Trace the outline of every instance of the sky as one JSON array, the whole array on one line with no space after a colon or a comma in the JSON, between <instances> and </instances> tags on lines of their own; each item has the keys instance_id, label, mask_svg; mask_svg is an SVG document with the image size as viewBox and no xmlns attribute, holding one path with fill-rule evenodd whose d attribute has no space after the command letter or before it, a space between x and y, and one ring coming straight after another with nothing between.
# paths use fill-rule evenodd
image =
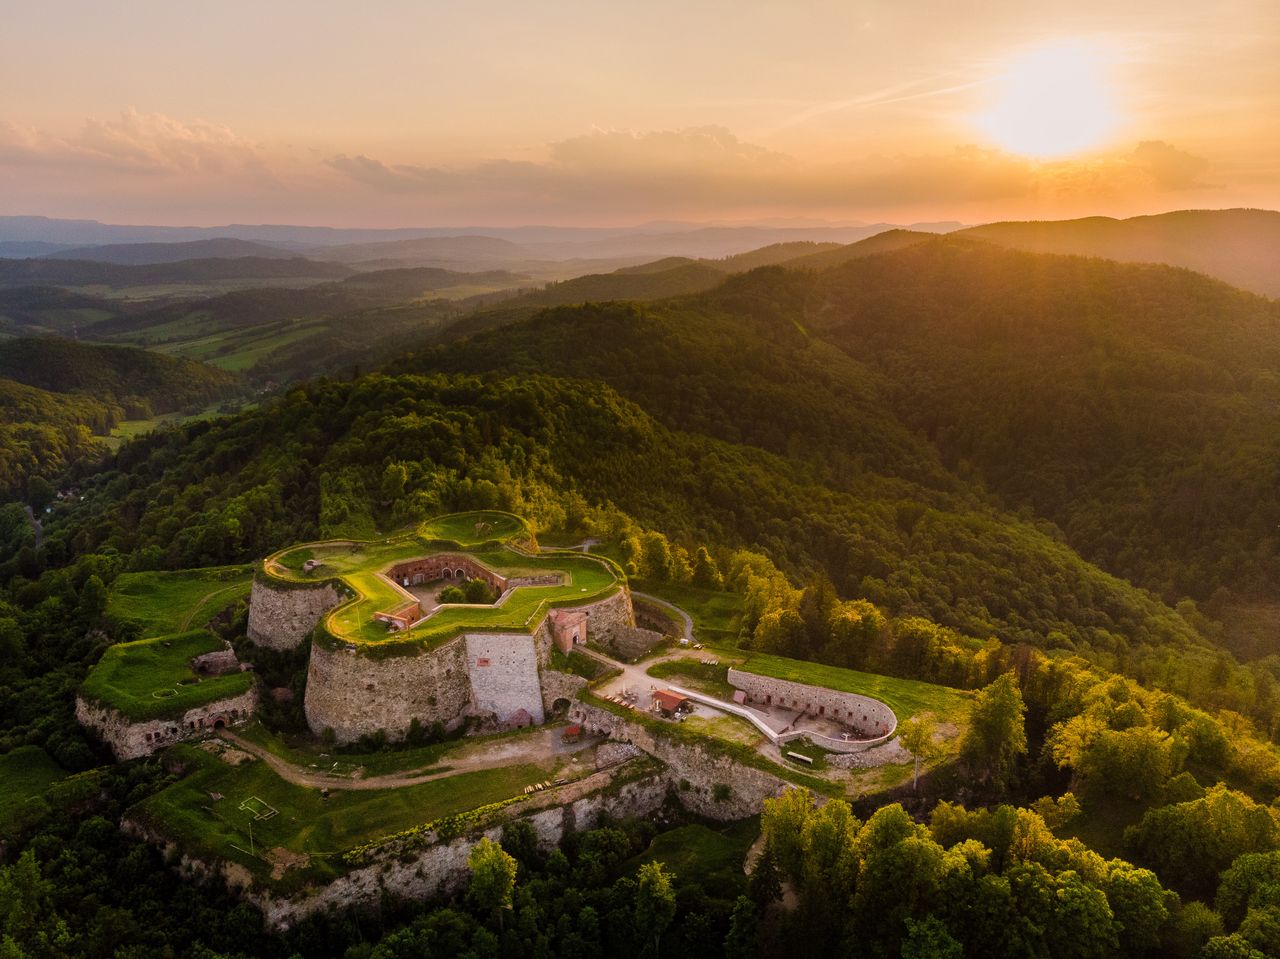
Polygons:
<instances>
[{"instance_id":1,"label":"sky","mask_svg":"<svg viewBox=\"0 0 1280 959\"><path fill-rule=\"evenodd\" d=\"M0 215L43 215L142 224L290 223L341 226L628 225L655 221L845 223L1125 216L1187 208L1280 207L1280 1L1034 0L843 0L551 0L440 2L429 0L223 0L204 4L147 1L6 3L0 32Z\"/></svg>"}]
</instances>

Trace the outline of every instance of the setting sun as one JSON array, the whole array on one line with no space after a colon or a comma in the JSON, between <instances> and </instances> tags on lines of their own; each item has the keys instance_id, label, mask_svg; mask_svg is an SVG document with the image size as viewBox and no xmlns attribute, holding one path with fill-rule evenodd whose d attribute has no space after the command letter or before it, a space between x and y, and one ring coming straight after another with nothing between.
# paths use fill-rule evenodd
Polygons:
<instances>
[{"instance_id":1,"label":"setting sun","mask_svg":"<svg viewBox=\"0 0 1280 959\"><path fill-rule=\"evenodd\" d=\"M1008 151L1031 157L1058 158L1101 146L1118 124L1119 118L1106 73L1107 62L1100 50L1084 42L1070 41L1039 47L1014 59L993 79L994 97L988 108L975 117L975 124L997 145Z\"/></svg>"}]
</instances>

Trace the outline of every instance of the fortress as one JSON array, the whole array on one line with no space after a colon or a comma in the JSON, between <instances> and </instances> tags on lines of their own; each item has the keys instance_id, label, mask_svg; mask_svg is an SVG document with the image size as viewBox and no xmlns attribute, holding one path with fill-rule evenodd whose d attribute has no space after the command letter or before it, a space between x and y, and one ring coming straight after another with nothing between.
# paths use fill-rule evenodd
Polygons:
<instances>
[{"instance_id":1,"label":"fortress","mask_svg":"<svg viewBox=\"0 0 1280 959\"><path fill-rule=\"evenodd\" d=\"M582 679L551 668L552 649L567 652L590 639L605 647L657 638L657 634L638 629L624 573L605 558L567 551L540 552L523 521L508 514L476 513L438 519L409 535L374 543L336 541L293 547L264 559L252 585L248 635L257 645L293 650L312 638L304 704L308 724L316 735L331 733L340 744L382 731L392 739L404 738L414 721L454 728L470 717L507 728L543 723L549 715L566 710ZM479 579L498 596L492 604L440 603L442 587Z\"/></svg>"}]
</instances>

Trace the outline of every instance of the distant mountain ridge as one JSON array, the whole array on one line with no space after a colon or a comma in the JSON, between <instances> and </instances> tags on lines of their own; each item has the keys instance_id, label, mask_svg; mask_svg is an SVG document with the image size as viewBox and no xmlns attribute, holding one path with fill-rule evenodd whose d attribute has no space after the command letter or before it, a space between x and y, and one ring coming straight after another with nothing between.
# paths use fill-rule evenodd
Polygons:
<instances>
[{"instance_id":1,"label":"distant mountain ridge","mask_svg":"<svg viewBox=\"0 0 1280 959\"><path fill-rule=\"evenodd\" d=\"M0 259L0 286L26 286L39 285L124 287L162 283L201 282L234 279L294 278L299 279L342 279L355 272L342 264L320 262L299 257L250 257L191 259L143 264L121 264L59 258Z\"/></svg>"},{"instance_id":2,"label":"distant mountain ridge","mask_svg":"<svg viewBox=\"0 0 1280 959\"><path fill-rule=\"evenodd\" d=\"M1085 255L1132 262L1156 262L1200 271L1238 287L1273 297L1280 297L1280 212L1256 209L1190 210L1119 220L1102 216L1060 221L1000 222L962 229L956 235L972 237L1031 252Z\"/></svg>"},{"instance_id":3,"label":"distant mountain ridge","mask_svg":"<svg viewBox=\"0 0 1280 959\"><path fill-rule=\"evenodd\" d=\"M228 237L172 243L158 242L83 246L44 254L47 259L84 260L122 265L166 264L190 260L204 260L218 258L290 258L294 256L292 252L270 245Z\"/></svg>"}]
</instances>

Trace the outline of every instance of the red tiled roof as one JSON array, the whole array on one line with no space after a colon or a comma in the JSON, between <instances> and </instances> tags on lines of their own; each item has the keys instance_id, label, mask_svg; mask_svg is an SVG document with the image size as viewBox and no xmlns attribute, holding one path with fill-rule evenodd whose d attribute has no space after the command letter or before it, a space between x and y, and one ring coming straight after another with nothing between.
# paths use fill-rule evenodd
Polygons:
<instances>
[{"instance_id":1,"label":"red tiled roof","mask_svg":"<svg viewBox=\"0 0 1280 959\"><path fill-rule=\"evenodd\" d=\"M688 701L688 697L669 690L655 690L652 695L654 700L658 702L663 709L669 711L675 711L682 705Z\"/></svg>"}]
</instances>

